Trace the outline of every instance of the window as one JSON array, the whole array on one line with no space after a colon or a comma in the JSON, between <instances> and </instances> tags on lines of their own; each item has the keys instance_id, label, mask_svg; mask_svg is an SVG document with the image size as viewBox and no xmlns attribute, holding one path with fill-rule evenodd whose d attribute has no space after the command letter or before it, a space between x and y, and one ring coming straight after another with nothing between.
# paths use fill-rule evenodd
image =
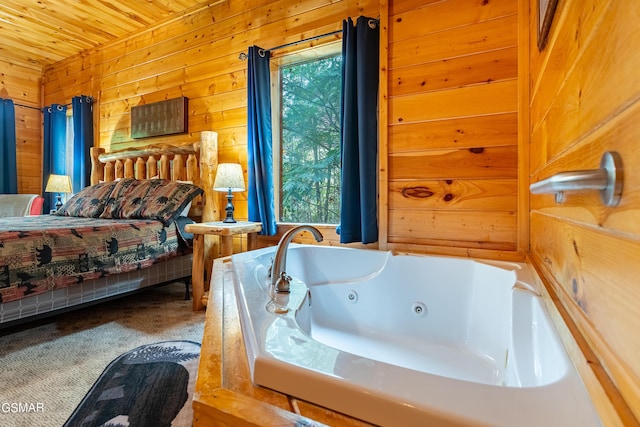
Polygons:
<instances>
[{"instance_id":1,"label":"window","mask_svg":"<svg viewBox=\"0 0 640 427\"><path fill-rule=\"evenodd\" d=\"M291 55L285 60L275 60L273 96L274 106L274 173L276 193L276 211L280 222L338 224L340 216L340 101L342 61L339 44L312 49L317 54L310 58L308 50L304 55Z\"/></svg>"}]
</instances>

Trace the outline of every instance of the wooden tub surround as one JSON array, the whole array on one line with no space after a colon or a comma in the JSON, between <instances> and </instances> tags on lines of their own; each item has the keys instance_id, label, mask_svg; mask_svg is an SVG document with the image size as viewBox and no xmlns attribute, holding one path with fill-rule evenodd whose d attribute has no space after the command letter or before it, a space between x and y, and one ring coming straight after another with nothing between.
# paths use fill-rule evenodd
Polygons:
<instances>
[{"instance_id":1,"label":"wooden tub surround","mask_svg":"<svg viewBox=\"0 0 640 427\"><path fill-rule=\"evenodd\" d=\"M193 403L194 415L194 427L241 426L267 427L272 426L316 426L329 425L351 427L364 427L370 424L269 389L252 385L239 318L231 269L230 257L215 259L207 308L199 369L196 383Z\"/></svg>"},{"instance_id":2,"label":"wooden tub surround","mask_svg":"<svg viewBox=\"0 0 640 427\"><path fill-rule=\"evenodd\" d=\"M321 425L350 426L370 426L366 422L252 383L237 306L231 257L217 258L213 264L211 287L209 292L201 355L193 402L194 414L194 426L317 426ZM543 277L537 271L532 278L555 328L573 364L580 375L600 419L605 426L635 425L633 418L619 411L620 400L612 384L603 384L602 378L604 374L593 354L575 332L575 325L557 303L558 296L551 292Z\"/></svg>"}]
</instances>

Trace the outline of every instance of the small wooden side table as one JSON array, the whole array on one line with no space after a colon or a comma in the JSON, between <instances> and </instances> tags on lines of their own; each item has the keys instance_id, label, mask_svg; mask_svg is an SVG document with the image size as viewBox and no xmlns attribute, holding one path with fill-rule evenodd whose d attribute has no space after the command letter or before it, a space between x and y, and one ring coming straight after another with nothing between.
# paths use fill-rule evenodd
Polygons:
<instances>
[{"instance_id":1,"label":"small wooden side table","mask_svg":"<svg viewBox=\"0 0 640 427\"><path fill-rule=\"evenodd\" d=\"M222 256L228 256L233 254L233 236L239 234L247 234L247 250L252 250L256 248L256 234L262 230L262 224L259 222L247 222L225 223L220 221L218 222L211 222L188 224L185 227L185 231L194 234L193 245L192 278L193 300L193 311L202 310L206 304L202 302L203 297L210 286L204 284L204 260L205 256L204 249L204 235L214 235L221 236L221 250Z\"/></svg>"}]
</instances>

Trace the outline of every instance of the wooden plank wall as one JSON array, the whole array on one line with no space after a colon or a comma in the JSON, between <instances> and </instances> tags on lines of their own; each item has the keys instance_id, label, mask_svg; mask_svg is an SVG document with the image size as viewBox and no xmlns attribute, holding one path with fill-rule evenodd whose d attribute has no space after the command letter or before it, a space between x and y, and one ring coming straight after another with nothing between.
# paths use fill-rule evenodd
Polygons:
<instances>
[{"instance_id":1,"label":"wooden plank wall","mask_svg":"<svg viewBox=\"0 0 640 427\"><path fill-rule=\"evenodd\" d=\"M397 0L389 3L388 87L388 180L387 185L388 223L384 225L389 248L422 252L426 251L497 258L518 258L518 240L518 3L511 0L476 1L472 0Z\"/></svg>"},{"instance_id":2,"label":"wooden plank wall","mask_svg":"<svg viewBox=\"0 0 640 427\"><path fill-rule=\"evenodd\" d=\"M42 174L41 170L42 158L42 113L34 109L15 106L17 151L18 192L24 194L42 194ZM41 78L42 70L38 67L14 63L0 59L0 98L13 100L15 104L20 104L32 107L39 108L41 101Z\"/></svg>"},{"instance_id":3,"label":"wooden plank wall","mask_svg":"<svg viewBox=\"0 0 640 427\"><path fill-rule=\"evenodd\" d=\"M517 4L509 0L478 2L474 0L447 0L441 1L399 0L389 3L388 110L388 180L380 185L387 190L381 208L388 217L381 226L382 239L392 249L447 252L510 258L517 250L517 179L518 175L517 114ZM94 111L99 145L113 150L140 144L129 137L130 106L181 96L189 97L189 135L155 138L160 142L196 141L201 130L216 130L219 134L220 162L246 162L246 63L237 58L251 44L269 47L339 29L343 18L360 15L379 16L379 1L339 1L299 0L223 2L56 64L45 71L45 104L68 101L76 94L93 95L99 107ZM246 199L242 193L235 200L238 218L246 217Z\"/></svg>"},{"instance_id":4,"label":"wooden plank wall","mask_svg":"<svg viewBox=\"0 0 640 427\"><path fill-rule=\"evenodd\" d=\"M594 351L594 359L588 360L594 368L603 367L622 399L617 404L627 425L636 425L640 415L640 202L640 151L637 144L640 139L640 80L637 73L640 68L639 32L640 4L633 2L604 2L597 0L567 0L559 2L547 47L540 54L536 46L536 15L531 16L530 142L531 182L537 181L562 171L598 168L602 152L609 150L619 151L624 163L624 194L618 207L604 207L596 191L568 194L564 204L555 203L553 195L531 195L531 259ZM536 11L537 1L530 0L531 11Z\"/></svg>"},{"instance_id":5,"label":"wooden plank wall","mask_svg":"<svg viewBox=\"0 0 640 427\"><path fill-rule=\"evenodd\" d=\"M199 141L201 131L212 130L218 132L219 162L242 162L246 167L247 81L246 70L247 62L239 59L239 54L253 44L268 48L341 29L343 19L362 15L379 16L379 0L345 0L328 2L324 0L243 0L217 3L127 38L84 53L60 62L46 70L44 87L45 103L68 102L72 96L80 94L93 95L98 107L95 112L97 144L108 149L122 149L150 141L133 141L130 136L130 110L132 106L183 96L189 97L189 134L154 138L154 142L180 143ZM239 193L234 200L237 219L247 219L246 193Z\"/></svg>"}]
</instances>

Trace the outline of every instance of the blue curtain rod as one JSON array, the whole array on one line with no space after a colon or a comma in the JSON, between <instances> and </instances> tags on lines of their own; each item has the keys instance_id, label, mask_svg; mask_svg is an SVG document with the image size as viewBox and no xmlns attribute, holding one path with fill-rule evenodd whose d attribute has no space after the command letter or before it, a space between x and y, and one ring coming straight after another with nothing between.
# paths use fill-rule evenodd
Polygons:
<instances>
[{"instance_id":1,"label":"blue curtain rod","mask_svg":"<svg viewBox=\"0 0 640 427\"><path fill-rule=\"evenodd\" d=\"M25 105L17 103L14 103L14 107L15 106L26 108L37 110L41 111L41 108Z\"/></svg>"},{"instance_id":2,"label":"blue curtain rod","mask_svg":"<svg viewBox=\"0 0 640 427\"><path fill-rule=\"evenodd\" d=\"M292 46L314 40L342 33L342 30L335 31L320 35L292 42L271 48L262 51L269 52L287 47ZM240 60L245 60L249 57L246 52L242 52L238 55Z\"/></svg>"},{"instance_id":3,"label":"blue curtain rod","mask_svg":"<svg viewBox=\"0 0 640 427\"><path fill-rule=\"evenodd\" d=\"M14 103L14 107L15 106L32 109L37 110L42 112L46 107L41 108L25 105L17 103ZM72 105L73 104L69 103L64 105L67 106L67 107Z\"/></svg>"},{"instance_id":4,"label":"blue curtain rod","mask_svg":"<svg viewBox=\"0 0 640 427\"><path fill-rule=\"evenodd\" d=\"M40 108L22 104L16 103L14 101L14 106L15 106L32 109L36 110L43 111L44 108L46 108L46 107ZM72 103L66 103L68 104L63 104L66 106L72 106ZM93 101L93 97L89 97L91 101Z\"/></svg>"}]
</instances>

